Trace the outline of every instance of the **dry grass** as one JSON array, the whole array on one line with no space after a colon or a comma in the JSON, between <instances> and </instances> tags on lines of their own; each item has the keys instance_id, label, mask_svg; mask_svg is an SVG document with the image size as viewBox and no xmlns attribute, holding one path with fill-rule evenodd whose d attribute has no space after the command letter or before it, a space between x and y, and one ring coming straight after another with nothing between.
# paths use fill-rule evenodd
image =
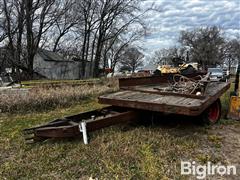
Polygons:
<instances>
[{"instance_id":1,"label":"dry grass","mask_svg":"<svg viewBox=\"0 0 240 180\"><path fill-rule=\"evenodd\" d=\"M198 143L198 137L203 133L201 128L195 127L195 134L188 133L183 136L179 136L170 129L159 126L148 126L134 125L116 126L104 129L91 134L91 143L87 146L83 144L81 138L63 141L47 141L43 143L31 145L26 145L21 134L21 129L36 125L64 115L74 114L78 112L97 108L101 107L95 102L91 102L85 101L83 105L74 106L67 109L58 109L45 113L38 113L22 115L3 115L0 119L0 143L5 146L0 146L0 152L1 156L0 163L0 177L8 179L17 179L21 178L28 179L76 179L80 178L87 179L92 176L102 179L145 179L180 178L179 163L181 158L190 158L197 151ZM173 130L182 131L181 128L174 128Z\"/></svg>"},{"instance_id":2,"label":"dry grass","mask_svg":"<svg viewBox=\"0 0 240 180\"><path fill-rule=\"evenodd\" d=\"M91 177L96 177L100 179L189 179L189 176L180 176L180 164L181 160L196 161L203 164L209 160L215 163L236 163L236 158L230 159L234 153L238 157L237 151L231 150L231 156L227 153L226 148L237 146L236 142L228 140L225 144L223 136L226 136L227 131L240 137L236 130L239 126L239 122L233 122L224 126L220 124L213 127L206 127L200 126L192 122L186 123L175 122L171 124L160 123L144 125L139 124L131 125L114 126L100 130L90 134L90 145L84 145L81 137L59 141L51 140L41 143L30 145L25 144L21 133L22 129L30 127L64 116L102 107L95 101L83 101L81 105L71 106L70 108L58 109L44 113L31 113L23 115L16 115L3 114L0 118L0 177L3 179L88 179ZM186 119L177 119L182 122L186 122Z\"/></svg>"},{"instance_id":3,"label":"dry grass","mask_svg":"<svg viewBox=\"0 0 240 180\"><path fill-rule=\"evenodd\" d=\"M105 93L113 91L117 89L117 84L115 79L107 79L109 80L104 80L102 84L91 85L71 86L66 86L68 85L53 88L43 87L32 88L26 93L15 93L0 94L0 110L3 112L13 113L20 112L25 112L40 111L53 109L59 107L67 107L73 104L80 103L83 99L94 98L99 95Z\"/></svg>"},{"instance_id":4,"label":"dry grass","mask_svg":"<svg viewBox=\"0 0 240 180\"><path fill-rule=\"evenodd\" d=\"M47 88L47 87L51 88L65 86L77 86L86 85L101 84L103 80L104 79L95 78L94 79L90 79L74 80L36 80L26 81L22 81L21 84L23 88L41 87Z\"/></svg>"},{"instance_id":5,"label":"dry grass","mask_svg":"<svg viewBox=\"0 0 240 180\"><path fill-rule=\"evenodd\" d=\"M38 125L53 119L103 107L94 100L88 98L84 100L80 98L81 102L77 105L73 105L68 108L58 108L51 111L20 114L1 114L0 119L0 179L88 179L91 177L95 177L99 179L193 179L196 177L180 176L180 164L181 160L194 161L204 164L209 160L214 163L233 164L239 164L239 154L240 144L238 140L240 136L239 130L240 122L227 120L223 120L218 124L212 127L199 125L194 123L195 119L188 119L185 117L176 117L176 121L170 118L162 117L156 120L155 125L151 124L151 119L147 119L149 123L145 125L141 124L114 126L97 131L90 134L90 145L84 145L81 137L74 139L60 140L62 141L49 140L39 144L28 145L24 143L24 139L21 133L22 129ZM209 179L238 179L238 177L214 177L210 176ZM222 100L223 104L226 103L227 96L223 96ZM54 92L59 100L61 96L59 92ZM115 83L108 81L106 87ZM44 89L45 94L52 91ZM96 86L93 94L98 90ZM86 87L80 90L85 92ZM37 91L33 94L41 93Z\"/></svg>"}]
</instances>

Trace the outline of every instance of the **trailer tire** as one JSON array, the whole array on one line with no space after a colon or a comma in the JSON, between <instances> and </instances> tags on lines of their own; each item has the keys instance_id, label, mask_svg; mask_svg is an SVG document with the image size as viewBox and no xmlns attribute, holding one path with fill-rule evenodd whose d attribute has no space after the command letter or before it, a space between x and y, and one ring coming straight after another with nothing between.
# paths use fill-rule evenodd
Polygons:
<instances>
[{"instance_id":1,"label":"trailer tire","mask_svg":"<svg viewBox=\"0 0 240 180\"><path fill-rule=\"evenodd\" d=\"M212 125L217 123L221 117L221 103L219 98L205 110L202 115L203 122L209 125Z\"/></svg>"}]
</instances>

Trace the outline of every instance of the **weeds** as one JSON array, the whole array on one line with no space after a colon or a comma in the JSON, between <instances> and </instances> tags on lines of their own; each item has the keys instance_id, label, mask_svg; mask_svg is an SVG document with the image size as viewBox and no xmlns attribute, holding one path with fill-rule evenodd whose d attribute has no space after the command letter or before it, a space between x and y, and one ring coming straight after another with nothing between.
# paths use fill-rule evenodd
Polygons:
<instances>
[{"instance_id":1,"label":"weeds","mask_svg":"<svg viewBox=\"0 0 240 180\"><path fill-rule=\"evenodd\" d=\"M23 94L19 93L5 94L0 94L0 108L1 112L14 113L18 112L22 112L27 113L25 112L39 111L50 110L59 107L68 107L74 104L79 103L83 100L97 97L98 95L116 90L117 86L114 80L106 80L103 85L92 85L70 86L66 86L68 85L52 88L43 87L31 88L28 92Z\"/></svg>"}]
</instances>

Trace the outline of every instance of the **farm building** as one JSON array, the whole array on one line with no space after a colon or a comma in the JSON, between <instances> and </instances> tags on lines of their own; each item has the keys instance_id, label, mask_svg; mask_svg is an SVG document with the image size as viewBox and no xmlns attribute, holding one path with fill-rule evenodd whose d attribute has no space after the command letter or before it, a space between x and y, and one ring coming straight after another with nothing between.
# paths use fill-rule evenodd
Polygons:
<instances>
[{"instance_id":1,"label":"farm building","mask_svg":"<svg viewBox=\"0 0 240 180\"><path fill-rule=\"evenodd\" d=\"M79 61L68 60L64 58L61 54L42 49L40 49L34 58L34 71L42 75L48 79L81 79L81 71L82 63ZM90 65L89 63L86 63L86 70L85 77L89 77L89 73Z\"/></svg>"}]
</instances>

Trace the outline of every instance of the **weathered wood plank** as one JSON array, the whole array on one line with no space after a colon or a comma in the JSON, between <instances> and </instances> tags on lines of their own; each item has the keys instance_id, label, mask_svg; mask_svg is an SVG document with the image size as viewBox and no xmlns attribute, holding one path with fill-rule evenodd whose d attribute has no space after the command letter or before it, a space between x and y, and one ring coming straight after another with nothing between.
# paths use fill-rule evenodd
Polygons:
<instances>
[{"instance_id":1,"label":"weathered wood plank","mask_svg":"<svg viewBox=\"0 0 240 180\"><path fill-rule=\"evenodd\" d=\"M134 90L128 90L122 91L108 95L102 96L99 97L99 102L105 104L110 104L116 106L133 108L154 111L158 111L162 112L182 114L189 115L198 115L201 113L215 101L230 87L230 84L221 82L223 83L210 84L209 88L206 95L204 99L193 98L180 96L168 95L163 95L150 92L145 92Z\"/></svg>"},{"instance_id":2,"label":"weathered wood plank","mask_svg":"<svg viewBox=\"0 0 240 180\"><path fill-rule=\"evenodd\" d=\"M192 98L199 99L205 99L206 97L202 95L199 96L194 94L186 94L171 92L164 91L160 91L158 90L164 87L159 86L137 87L133 86L131 87L122 87L121 90L126 90L142 92L147 93L163 95L171 96L182 97Z\"/></svg>"}]
</instances>

